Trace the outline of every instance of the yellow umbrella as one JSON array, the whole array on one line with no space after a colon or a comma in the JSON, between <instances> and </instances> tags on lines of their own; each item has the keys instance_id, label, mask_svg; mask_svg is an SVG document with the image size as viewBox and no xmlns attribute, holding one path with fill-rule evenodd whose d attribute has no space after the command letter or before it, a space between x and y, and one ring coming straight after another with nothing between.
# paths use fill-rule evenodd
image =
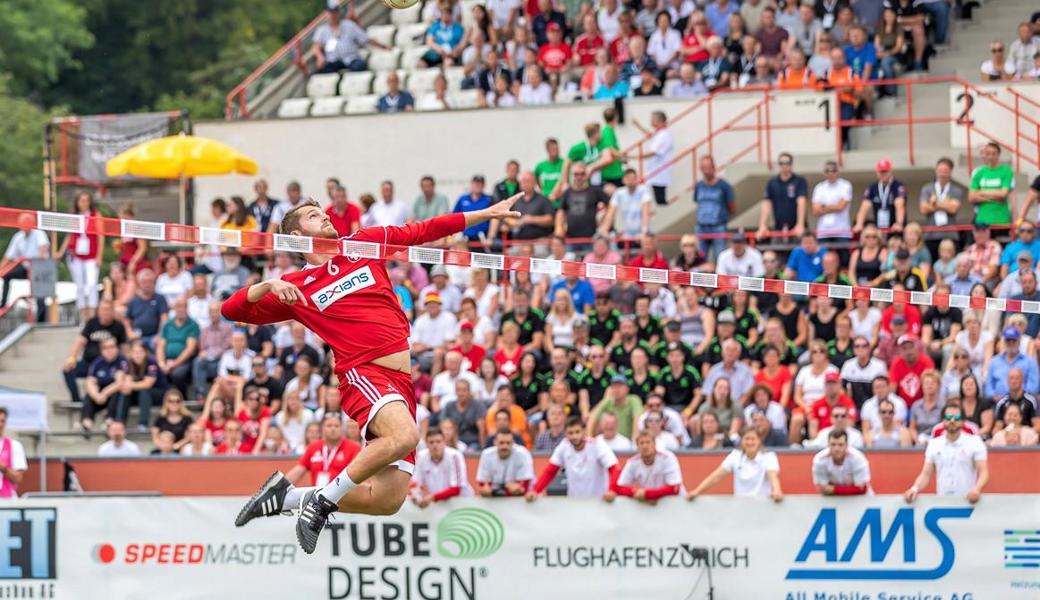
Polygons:
<instances>
[{"instance_id":1,"label":"yellow umbrella","mask_svg":"<svg viewBox=\"0 0 1040 600\"><path fill-rule=\"evenodd\" d=\"M185 222L184 181L187 177L236 173L251 175L257 173L257 166L254 160L232 148L215 140L182 134L146 141L121 153L107 162L106 173L110 176L131 175L161 179L179 179L180 205L180 222Z\"/></svg>"}]
</instances>

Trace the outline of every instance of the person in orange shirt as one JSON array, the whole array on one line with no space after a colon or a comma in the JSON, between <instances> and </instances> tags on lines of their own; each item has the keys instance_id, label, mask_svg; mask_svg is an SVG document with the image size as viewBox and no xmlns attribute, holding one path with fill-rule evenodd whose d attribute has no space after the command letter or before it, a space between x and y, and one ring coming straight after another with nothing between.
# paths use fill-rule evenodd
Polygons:
<instances>
[{"instance_id":1,"label":"person in orange shirt","mask_svg":"<svg viewBox=\"0 0 1040 600\"><path fill-rule=\"evenodd\" d=\"M508 427L522 442L529 450L532 446L532 440L528 430L526 413L520 406L516 404L513 389L509 386L503 386L497 391L495 401L488 409L486 413L486 431L497 431L503 423L496 422L498 413L506 410L509 414ZM491 443L494 443L492 438Z\"/></svg>"},{"instance_id":2,"label":"person in orange shirt","mask_svg":"<svg viewBox=\"0 0 1040 600\"><path fill-rule=\"evenodd\" d=\"M776 86L779 89L786 90L807 89L816 88L818 84L815 76L810 69L807 68L805 55L803 51L795 45L789 51L787 55L788 59L788 66L780 71L777 77Z\"/></svg>"},{"instance_id":3,"label":"person in orange shirt","mask_svg":"<svg viewBox=\"0 0 1040 600\"><path fill-rule=\"evenodd\" d=\"M830 53L832 65L827 75L827 87L836 89L840 108L840 118L844 121L855 119L859 105L865 94L863 82L846 63L844 52L841 48L833 48ZM842 143L848 148L849 127L842 126Z\"/></svg>"}]
</instances>

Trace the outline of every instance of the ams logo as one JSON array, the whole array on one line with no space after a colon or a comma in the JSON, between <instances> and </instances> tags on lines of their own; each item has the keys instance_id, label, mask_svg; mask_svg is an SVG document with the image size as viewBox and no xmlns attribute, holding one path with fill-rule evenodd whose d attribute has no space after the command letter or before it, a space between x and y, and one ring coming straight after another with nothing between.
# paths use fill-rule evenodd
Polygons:
<instances>
[{"instance_id":1,"label":"ams logo","mask_svg":"<svg viewBox=\"0 0 1040 600\"><path fill-rule=\"evenodd\" d=\"M973 508L933 508L924 512L923 527L939 546L942 557L938 565L914 568L917 562L917 535L919 528L915 521L915 508L899 508L886 531L882 520L881 509L873 508L864 511L851 536L843 547L838 538L837 510L832 507L821 510L805 539L795 559L795 563L820 565L812 568L799 567L790 569L785 578L789 580L938 580L950 571L954 563L956 553L954 543L942 528L941 521L949 519L965 519L971 516ZM903 568L868 568L851 565L862 545L866 545L866 551L872 564L886 563L898 540L901 541Z\"/></svg>"}]
</instances>

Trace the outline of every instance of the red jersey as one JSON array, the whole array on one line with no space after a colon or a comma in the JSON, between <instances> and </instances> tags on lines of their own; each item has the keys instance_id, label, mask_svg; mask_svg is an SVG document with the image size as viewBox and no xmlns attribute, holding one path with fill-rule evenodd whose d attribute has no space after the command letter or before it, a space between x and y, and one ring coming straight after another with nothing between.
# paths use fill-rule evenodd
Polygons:
<instances>
[{"instance_id":1,"label":"red jersey","mask_svg":"<svg viewBox=\"0 0 1040 600\"><path fill-rule=\"evenodd\" d=\"M881 331L887 334L892 334L891 323L892 318L897 314L901 314L906 318L908 327L907 332L916 336L920 336L923 320L920 312L915 305L905 304L901 313L896 313L894 305L890 305L883 310L881 324Z\"/></svg>"},{"instance_id":2,"label":"red jersey","mask_svg":"<svg viewBox=\"0 0 1040 600\"><path fill-rule=\"evenodd\" d=\"M479 372L479 368L482 361L487 355L487 351L479 345L473 344L469 351L463 350L462 345L457 345L450 350L458 352L468 361L468 365L464 364L464 367L468 370L475 373Z\"/></svg>"},{"instance_id":3,"label":"red jersey","mask_svg":"<svg viewBox=\"0 0 1040 600\"><path fill-rule=\"evenodd\" d=\"M67 252L76 258L84 260L96 259L99 251L98 238L97 233L87 233L85 234L74 233L70 234ZM99 213L95 211L84 217L85 228L84 231L95 231L101 227L100 223L93 223L100 217Z\"/></svg>"},{"instance_id":4,"label":"red jersey","mask_svg":"<svg viewBox=\"0 0 1040 600\"><path fill-rule=\"evenodd\" d=\"M686 55L683 60L690 63L699 63L708 60L709 56L706 46L702 45L696 35L691 33L683 38L682 43L682 48L693 48L698 49L694 52ZM708 32L705 39L709 38L715 34Z\"/></svg>"},{"instance_id":5,"label":"red jersey","mask_svg":"<svg viewBox=\"0 0 1040 600\"><path fill-rule=\"evenodd\" d=\"M247 300L247 288L240 289L222 304L222 315L229 320L257 324L268 324L292 319L299 322L319 336L333 349L336 372L342 382L345 372L379 357L409 349L410 325L395 294L383 259L354 256L337 255L320 265L284 275L280 278L297 286L307 300L307 304L286 305L269 293L254 304ZM365 228L350 236L340 238L341 243L362 242L399 246L411 246L431 242L462 231L465 227L465 216L459 212L400 227L389 226Z\"/></svg>"},{"instance_id":6,"label":"red jersey","mask_svg":"<svg viewBox=\"0 0 1040 600\"><path fill-rule=\"evenodd\" d=\"M563 71L567 67L572 56L572 51L570 46L562 42L559 44L552 44L548 43L539 48L538 61L547 71L557 73Z\"/></svg>"},{"instance_id":7,"label":"red jersey","mask_svg":"<svg viewBox=\"0 0 1040 600\"><path fill-rule=\"evenodd\" d=\"M520 360L524 352L524 346L518 345L515 351L511 353L507 353L504 349L500 348L494 353L494 359L498 368L498 372L508 378L512 378L518 372Z\"/></svg>"},{"instance_id":8,"label":"red jersey","mask_svg":"<svg viewBox=\"0 0 1040 600\"><path fill-rule=\"evenodd\" d=\"M833 408L827 401L826 396L814 402L810 408L810 415L818 421L820 429L831 427L832 423L831 413ZM844 394L840 394L837 402L834 406L842 406L846 408L849 416L849 421L848 426L852 426L858 418L858 416L854 402Z\"/></svg>"},{"instance_id":9,"label":"red jersey","mask_svg":"<svg viewBox=\"0 0 1040 600\"><path fill-rule=\"evenodd\" d=\"M259 437L262 422L270 420L271 415L269 407L261 407L259 418L253 419L244 408L239 412L236 418L242 425L242 440L241 445L242 453L251 453Z\"/></svg>"},{"instance_id":10,"label":"red jersey","mask_svg":"<svg viewBox=\"0 0 1040 600\"><path fill-rule=\"evenodd\" d=\"M630 261L629 266L635 268L644 268L667 269L669 268L668 262L659 250L653 260L649 261L641 253L632 260Z\"/></svg>"},{"instance_id":11,"label":"red jersey","mask_svg":"<svg viewBox=\"0 0 1040 600\"><path fill-rule=\"evenodd\" d=\"M329 205L325 210L338 234L341 236L350 236L354 230L352 226L360 224L360 209L355 205L348 202L345 212L341 215L335 210L334 205Z\"/></svg>"},{"instance_id":12,"label":"red jersey","mask_svg":"<svg viewBox=\"0 0 1040 600\"><path fill-rule=\"evenodd\" d=\"M890 381L896 386L896 393L905 401L908 408L915 402L923 397L923 391L921 375L924 371L934 368L934 363L927 354L919 354L914 364L910 366L901 355L895 357L891 364L889 374Z\"/></svg>"},{"instance_id":13,"label":"red jersey","mask_svg":"<svg viewBox=\"0 0 1040 600\"><path fill-rule=\"evenodd\" d=\"M574 54L578 57L580 66L586 66L594 63L595 59L595 54L598 49L605 47L605 42L602 36L598 34L592 38L586 34L581 34L574 43Z\"/></svg>"},{"instance_id":14,"label":"red jersey","mask_svg":"<svg viewBox=\"0 0 1040 600\"><path fill-rule=\"evenodd\" d=\"M311 475L312 485L323 486L328 483L330 479L348 466L361 450L361 446L351 440L344 438L333 451L326 445L324 440L317 440L308 444L303 454L299 459L298 464L308 470Z\"/></svg>"},{"instance_id":15,"label":"red jersey","mask_svg":"<svg viewBox=\"0 0 1040 600\"><path fill-rule=\"evenodd\" d=\"M785 384L793 382L793 377L789 369L785 366L781 366L774 377L770 378L763 367L755 376L755 383L763 384L769 387L773 394L773 399L780 404L782 396L783 388Z\"/></svg>"},{"instance_id":16,"label":"red jersey","mask_svg":"<svg viewBox=\"0 0 1040 600\"><path fill-rule=\"evenodd\" d=\"M218 425L209 419L205 419L200 422L210 434L211 440L214 447L218 446L224 442L225 438L225 431L224 427L227 421L227 420Z\"/></svg>"}]
</instances>

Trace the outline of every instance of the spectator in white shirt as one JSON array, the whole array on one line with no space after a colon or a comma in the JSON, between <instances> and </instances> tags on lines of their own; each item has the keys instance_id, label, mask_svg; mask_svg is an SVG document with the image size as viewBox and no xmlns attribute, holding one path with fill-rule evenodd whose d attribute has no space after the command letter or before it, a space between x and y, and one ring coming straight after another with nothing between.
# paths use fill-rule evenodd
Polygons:
<instances>
[{"instance_id":1,"label":"spectator in white shirt","mask_svg":"<svg viewBox=\"0 0 1040 600\"><path fill-rule=\"evenodd\" d=\"M672 159L674 148L674 139L669 128L666 114L661 111L654 111L651 115L651 122L652 132L642 125L637 119L633 119L633 123L645 135L652 135L648 148L644 148L643 156L647 161L645 167L647 175L646 183L651 187L654 197L654 202L658 205L668 205L667 188L672 183Z\"/></svg>"},{"instance_id":2,"label":"spectator in white shirt","mask_svg":"<svg viewBox=\"0 0 1040 600\"><path fill-rule=\"evenodd\" d=\"M165 298L168 305L172 305L173 301L186 295L193 289L193 282L192 275L184 269L181 259L175 255L168 255L163 261L163 272L157 276L155 284L155 292Z\"/></svg>"},{"instance_id":3,"label":"spectator in white shirt","mask_svg":"<svg viewBox=\"0 0 1040 600\"><path fill-rule=\"evenodd\" d=\"M557 445L543 471L532 489L524 496L528 502L534 501L536 497L542 494L561 469L565 469L567 474L567 497L603 497L608 491L610 482L619 474L618 461L614 453L605 442L595 438L586 437L585 425L579 416L570 416L566 424L564 440Z\"/></svg>"},{"instance_id":4,"label":"spectator in white shirt","mask_svg":"<svg viewBox=\"0 0 1040 600\"><path fill-rule=\"evenodd\" d=\"M633 441L618 432L618 424L617 417L611 413L605 413L600 416L597 426L600 432L595 439L605 442L614 452L632 452L635 448Z\"/></svg>"},{"instance_id":5,"label":"spectator in white shirt","mask_svg":"<svg viewBox=\"0 0 1040 600\"><path fill-rule=\"evenodd\" d=\"M834 161L827 161L824 168L825 179L817 184L813 190L811 204L812 212L816 219L818 234L818 239L822 242L827 239L842 238L851 238L851 230L850 209L853 192L852 184L846 179L839 177L838 164Z\"/></svg>"},{"instance_id":6,"label":"spectator in white shirt","mask_svg":"<svg viewBox=\"0 0 1040 600\"><path fill-rule=\"evenodd\" d=\"M507 428L501 428L495 434L493 446L483 450L479 460L476 479L478 495L486 497L522 496L526 493L531 482L534 478L533 463L530 452L523 446L515 443L513 432Z\"/></svg>"},{"instance_id":7,"label":"spectator in white shirt","mask_svg":"<svg viewBox=\"0 0 1040 600\"><path fill-rule=\"evenodd\" d=\"M293 366L294 376L287 382L283 391L283 396L287 397L291 394L296 395L300 404L311 410L317 409L320 405L320 389L323 383L323 379L315 370L315 366L311 364L311 359L304 355L300 355Z\"/></svg>"},{"instance_id":8,"label":"spectator in white shirt","mask_svg":"<svg viewBox=\"0 0 1040 600\"><path fill-rule=\"evenodd\" d=\"M293 390L292 392L286 391L283 395L283 406L279 412L272 417L271 425L276 426L280 429L285 440L290 448L295 448L303 444L306 428L310 423L315 421L315 416L313 411L301 402L300 394Z\"/></svg>"},{"instance_id":9,"label":"spectator in white shirt","mask_svg":"<svg viewBox=\"0 0 1040 600\"><path fill-rule=\"evenodd\" d=\"M882 423L879 411L881 400L886 399L892 402L895 411L894 420L899 424L907 424L908 411L905 401L898 395L892 393L891 385L886 374L874 378L872 384L874 395L864 402L860 409L860 421L865 435L874 429L880 428Z\"/></svg>"},{"instance_id":10,"label":"spectator in white shirt","mask_svg":"<svg viewBox=\"0 0 1040 600\"><path fill-rule=\"evenodd\" d=\"M444 357L444 370L437 374L432 380L430 393L431 399L431 410L436 413L443 409L445 405L455 401L456 397L456 382L461 379L469 382L471 391L479 388L480 381L477 375L471 371L462 368L463 355L456 351L448 351Z\"/></svg>"},{"instance_id":11,"label":"spectator in white shirt","mask_svg":"<svg viewBox=\"0 0 1040 600\"><path fill-rule=\"evenodd\" d=\"M717 261L716 272L721 275L729 275L751 277L761 277L766 273L761 252L754 248L749 247L744 233L741 229L731 237L730 247L720 253Z\"/></svg>"},{"instance_id":12,"label":"spectator in white shirt","mask_svg":"<svg viewBox=\"0 0 1040 600\"><path fill-rule=\"evenodd\" d=\"M385 179L381 184L380 191L380 199L375 202L368 211L375 226L404 226L411 214L411 208L404 202L394 197L394 183Z\"/></svg>"},{"instance_id":13,"label":"spectator in white shirt","mask_svg":"<svg viewBox=\"0 0 1040 600\"><path fill-rule=\"evenodd\" d=\"M670 77L675 75L674 71L678 68L678 57L682 42L682 38L678 31L672 27L671 15L665 11L659 12L656 19L657 27L649 37L647 48L647 53L653 58L656 65Z\"/></svg>"},{"instance_id":14,"label":"spectator in white shirt","mask_svg":"<svg viewBox=\"0 0 1040 600\"><path fill-rule=\"evenodd\" d=\"M416 319L412 326L411 343L412 354L419 360L423 369L438 372L448 343L454 340L458 327L457 319L454 314L441 308L441 296L436 293L427 293L424 298L425 306L425 312Z\"/></svg>"},{"instance_id":15,"label":"spectator in white shirt","mask_svg":"<svg viewBox=\"0 0 1040 600\"><path fill-rule=\"evenodd\" d=\"M140 456L141 452L138 446L132 441L126 439L126 434L125 425L119 421L112 421L108 424L107 431L108 440L99 447L97 452L98 456L105 457L121 457Z\"/></svg>"},{"instance_id":16,"label":"spectator in white shirt","mask_svg":"<svg viewBox=\"0 0 1040 600\"><path fill-rule=\"evenodd\" d=\"M545 80L541 69L538 65L534 65L526 71L530 74L527 81L521 85L518 99L518 103L522 105L547 105L553 102L552 88Z\"/></svg>"},{"instance_id":17,"label":"spectator in white shirt","mask_svg":"<svg viewBox=\"0 0 1040 600\"><path fill-rule=\"evenodd\" d=\"M749 428L743 432L741 439L741 448L733 450L724 460L721 465L710 474L694 489L687 494L687 500L693 500L723 479L729 474L733 474L734 496L759 497L768 496L776 502L782 501L783 497L779 477L779 462L775 452L763 451L762 441L755 429Z\"/></svg>"},{"instance_id":18,"label":"spectator in white shirt","mask_svg":"<svg viewBox=\"0 0 1040 600\"><path fill-rule=\"evenodd\" d=\"M599 234L607 236L613 228L618 234L624 237L641 237L651 232L650 225L652 213L652 202L650 190L645 186L638 183L639 178L635 169L630 168L625 170L622 181L623 185L616 189L610 199L606 214L599 227ZM620 214L620 219L615 218Z\"/></svg>"},{"instance_id":19,"label":"spectator in white shirt","mask_svg":"<svg viewBox=\"0 0 1040 600\"><path fill-rule=\"evenodd\" d=\"M246 336L243 331L234 331L231 336L231 348L222 353L217 369L217 377L216 384L223 386L227 397L235 397L235 390L242 387L251 374L252 360L254 353L248 349Z\"/></svg>"},{"instance_id":20,"label":"spectator in white shirt","mask_svg":"<svg viewBox=\"0 0 1040 600\"><path fill-rule=\"evenodd\" d=\"M616 482L604 496L604 500L609 502L619 495L630 497L638 501L654 505L659 499L669 496L676 496L682 494L682 475L678 460L672 452L658 447L652 433L646 429L636 434L636 441L638 454L629 458Z\"/></svg>"},{"instance_id":21,"label":"spectator in white shirt","mask_svg":"<svg viewBox=\"0 0 1040 600\"><path fill-rule=\"evenodd\" d=\"M213 446L205 437L205 429L200 423L196 422L191 424L188 428L186 436L187 442L181 448L179 453L183 456L207 456L213 453Z\"/></svg>"},{"instance_id":22,"label":"spectator in white shirt","mask_svg":"<svg viewBox=\"0 0 1040 600\"><path fill-rule=\"evenodd\" d=\"M35 219L32 214L24 213L19 216L17 221L19 229L12 237L0 263L0 272L9 267L12 263L25 259L50 258L50 244L46 234L39 230L33 228L35 224ZM0 309L7 305L12 280L28 280L30 275L24 264L19 264L4 275L0 287ZM44 301L41 297L37 302L37 320L41 319L44 314Z\"/></svg>"},{"instance_id":23,"label":"spectator in white shirt","mask_svg":"<svg viewBox=\"0 0 1040 600\"><path fill-rule=\"evenodd\" d=\"M1035 35L1032 26L1027 21L1018 25L1018 38L1011 42L1008 53L1008 61L1014 65L1014 69L1021 79L1034 69L1034 59L1040 51L1040 35Z\"/></svg>"},{"instance_id":24,"label":"spectator in white shirt","mask_svg":"<svg viewBox=\"0 0 1040 600\"><path fill-rule=\"evenodd\" d=\"M958 401L952 400L946 403L943 410L944 435L932 438L927 443L924 466L912 486L903 495L908 503L914 502L921 490L927 486L933 474L936 474L936 494L940 496L962 496L973 504L978 501L989 478L986 446L980 438L962 431L964 415L962 407Z\"/></svg>"},{"instance_id":25,"label":"spectator in white shirt","mask_svg":"<svg viewBox=\"0 0 1040 600\"><path fill-rule=\"evenodd\" d=\"M204 274L197 274L192 277L192 287L190 292L187 297L187 310L189 318L196 322L201 330L209 327L211 322L210 312L211 314L210 305L215 301L211 295L210 296L208 283Z\"/></svg>"},{"instance_id":26,"label":"spectator in white shirt","mask_svg":"<svg viewBox=\"0 0 1040 600\"><path fill-rule=\"evenodd\" d=\"M849 447L847 432L839 430L832 430L828 437L828 447L818 452L814 457L812 463L812 478L817 490L824 495L837 495L841 496L871 494L870 485L870 466L864 454L855 448Z\"/></svg>"},{"instance_id":27,"label":"spectator in white shirt","mask_svg":"<svg viewBox=\"0 0 1040 600\"><path fill-rule=\"evenodd\" d=\"M426 449L417 454L414 476L415 486L412 495L413 502L422 509L434 502L441 502L457 496L473 496L473 491L468 481L464 455L458 449L446 447L445 436L439 428L433 427L428 430L426 436Z\"/></svg>"},{"instance_id":28,"label":"spectator in white shirt","mask_svg":"<svg viewBox=\"0 0 1040 600\"><path fill-rule=\"evenodd\" d=\"M824 448L828 446L829 437L833 431L844 431L847 435L848 445L861 450L865 446L863 436L857 429L851 427L848 409L844 406L839 404L833 408L831 413L832 425L821 429L813 440L806 440L803 446L811 448Z\"/></svg>"}]
</instances>

